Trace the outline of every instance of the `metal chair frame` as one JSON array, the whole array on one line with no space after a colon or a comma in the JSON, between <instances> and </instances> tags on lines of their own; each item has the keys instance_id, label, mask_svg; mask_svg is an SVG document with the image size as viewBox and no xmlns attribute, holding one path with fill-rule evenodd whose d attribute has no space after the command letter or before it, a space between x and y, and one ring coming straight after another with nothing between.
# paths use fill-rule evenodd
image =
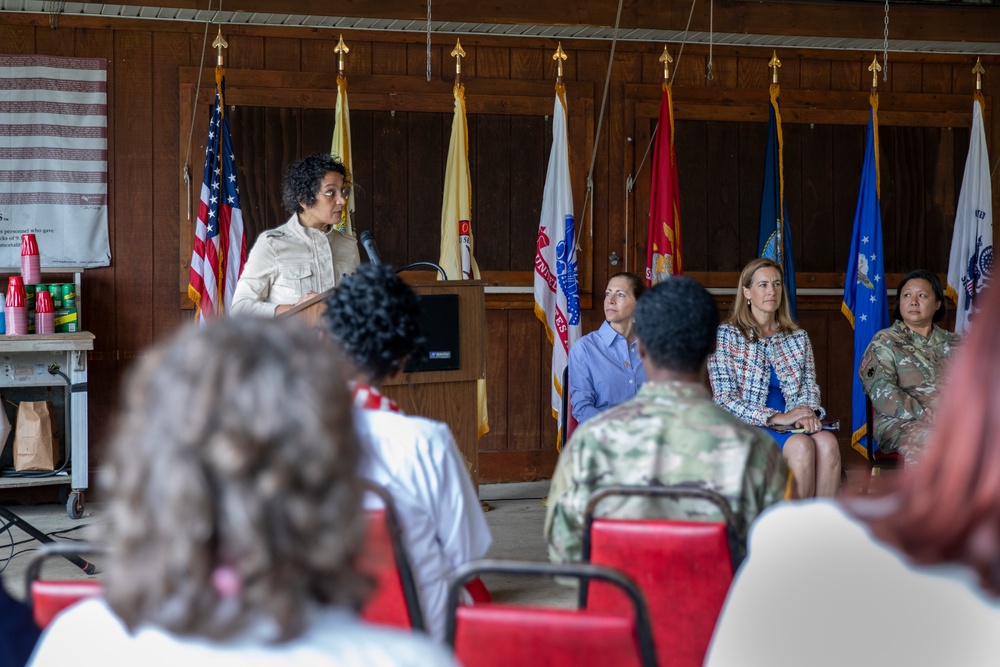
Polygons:
<instances>
[{"instance_id":1,"label":"metal chair frame","mask_svg":"<svg viewBox=\"0 0 1000 667\"><path fill-rule=\"evenodd\" d=\"M422 631L426 628L417 586L410 559L405 545L402 527L397 510L389 492L382 486L370 480L362 480L363 489L379 498L383 505L387 527L392 543L393 552L412 629Z\"/></svg>"}]
</instances>

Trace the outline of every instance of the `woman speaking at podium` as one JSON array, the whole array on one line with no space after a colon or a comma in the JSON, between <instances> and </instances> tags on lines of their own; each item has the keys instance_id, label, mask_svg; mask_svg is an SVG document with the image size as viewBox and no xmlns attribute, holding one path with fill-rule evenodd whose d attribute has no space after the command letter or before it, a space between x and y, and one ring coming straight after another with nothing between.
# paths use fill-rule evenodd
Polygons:
<instances>
[{"instance_id":1,"label":"woman speaking at podium","mask_svg":"<svg viewBox=\"0 0 1000 667\"><path fill-rule=\"evenodd\" d=\"M350 192L344 163L328 154L317 154L300 159L289 166L284 176L282 186L282 203L291 216L282 226L261 233L254 245L235 290L231 311L231 315L251 315L268 317L281 314L298 303L335 287L343 276L353 273L360 261L356 239L337 229Z\"/></svg>"}]
</instances>

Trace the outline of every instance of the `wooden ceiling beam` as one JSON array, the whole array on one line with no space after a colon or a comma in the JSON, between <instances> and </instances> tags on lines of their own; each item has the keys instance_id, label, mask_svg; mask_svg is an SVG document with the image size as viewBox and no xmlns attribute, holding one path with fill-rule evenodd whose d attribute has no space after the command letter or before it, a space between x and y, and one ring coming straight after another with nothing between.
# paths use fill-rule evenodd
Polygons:
<instances>
[{"instance_id":1,"label":"wooden ceiling beam","mask_svg":"<svg viewBox=\"0 0 1000 667\"><path fill-rule=\"evenodd\" d=\"M762 1L716 0L711 24L716 32L724 33L857 38L881 38L884 27L884 8L879 3ZM566 25L610 27L614 24L617 4L608 0L578 0L568 3L549 3L526 0L479 2L475 0L432 0L433 19L437 21L557 26ZM898 40L992 42L996 40L996 27L1000 21L1000 9L994 6L946 5L922 6L894 4L890 6L890 39ZM291 6L284 0L236 0L224 4L224 11L230 11L424 21L427 3L410 0L355 0L343 3L331 3L326 0L300 0ZM657 2L625 0L620 24L622 29L685 30L691 5L687 0L673 0ZM119 0L118 4L202 10L210 8L208 0ZM710 29L709 2L696 2L690 30L706 32Z\"/></svg>"}]
</instances>

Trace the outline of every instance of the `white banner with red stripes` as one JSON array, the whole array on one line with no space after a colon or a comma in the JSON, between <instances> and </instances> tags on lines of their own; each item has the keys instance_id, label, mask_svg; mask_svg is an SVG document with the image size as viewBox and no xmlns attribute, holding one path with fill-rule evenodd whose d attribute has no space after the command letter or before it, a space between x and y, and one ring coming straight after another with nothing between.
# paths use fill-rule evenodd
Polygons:
<instances>
[{"instance_id":1,"label":"white banner with red stripes","mask_svg":"<svg viewBox=\"0 0 1000 667\"><path fill-rule=\"evenodd\" d=\"M108 231L107 60L27 55L0 55L0 269L20 268L21 234L34 232L39 248L42 268L54 267L71 269L110 265L110 251Z\"/></svg>"}]
</instances>

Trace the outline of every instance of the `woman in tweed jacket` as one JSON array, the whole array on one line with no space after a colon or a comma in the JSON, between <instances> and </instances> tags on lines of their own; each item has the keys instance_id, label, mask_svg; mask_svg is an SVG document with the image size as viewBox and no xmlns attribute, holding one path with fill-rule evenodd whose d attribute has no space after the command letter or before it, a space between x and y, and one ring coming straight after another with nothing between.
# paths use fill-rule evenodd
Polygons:
<instances>
[{"instance_id":1,"label":"woman in tweed jacket","mask_svg":"<svg viewBox=\"0 0 1000 667\"><path fill-rule=\"evenodd\" d=\"M730 318L718 328L716 352L710 357L708 367L714 401L747 423L763 428L775 439L795 477L799 497L833 496L840 482L841 462L837 440L832 433L822 430L820 420L824 415L816 379L814 355L808 335L791 320L787 294L782 288L782 268L770 259L761 258L751 261L743 270ZM778 433L768 426L781 426L805 430L801 433Z\"/></svg>"}]
</instances>

